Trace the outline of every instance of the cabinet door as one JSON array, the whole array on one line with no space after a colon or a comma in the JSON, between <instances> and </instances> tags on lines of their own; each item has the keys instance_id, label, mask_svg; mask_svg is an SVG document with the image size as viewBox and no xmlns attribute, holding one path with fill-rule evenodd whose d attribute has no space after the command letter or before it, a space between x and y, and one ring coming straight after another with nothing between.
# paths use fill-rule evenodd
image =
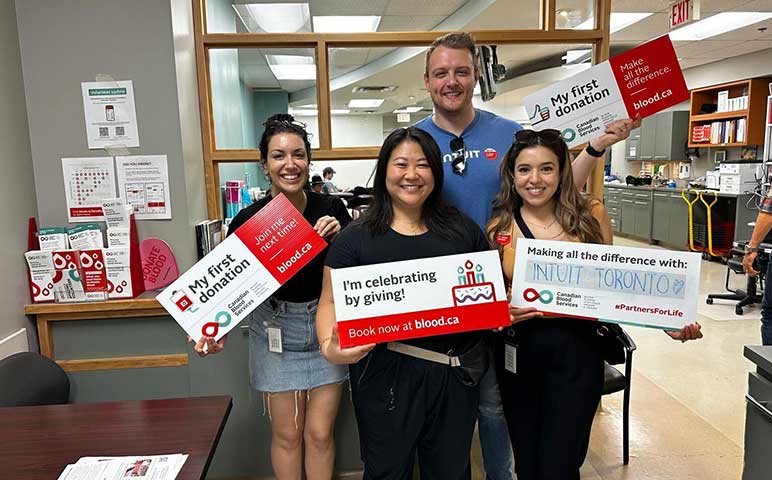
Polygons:
<instances>
[{"instance_id":1,"label":"cabinet door","mask_svg":"<svg viewBox=\"0 0 772 480\"><path fill-rule=\"evenodd\" d=\"M670 194L666 192L654 192L652 203L652 221L651 236L653 240L669 243L670 217L672 209L670 203Z\"/></svg>"},{"instance_id":2,"label":"cabinet door","mask_svg":"<svg viewBox=\"0 0 772 480\"><path fill-rule=\"evenodd\" d=\"M629 161L634 161L639 160L640 148L640 128L632 130L626 142L626 159Z\"/></svg>"},{"instance_id":3,"label":"cabinet door","mask_svg":"<svg viewBox=\"0 0 772 480\"><path fill-rule=\"evenodd\" d=\"M670 232L669 243L676 246L683 247L687 247L688 241L688 207L684 201L680 194L670 193L670 200L671 213L670 218Z\"/></svg>"},{"instance_id":4,"label":"cabinet door","mask_svg":"<svg viewBox=\"0 0 772 480\"><path fill-rule=\"evenodd\" d=\"M656 119L655 124L654 155L654 160L663 160L670 159L671 151L671 145L673 122L673 112L663 112L652 117L652 120Z\"/></svg>"},{"instance_id":5,"label":"cabinet door","mask_svg":"<svg viewBox=\"0 0 772 480\"><path fill-rule=\"evenodd\" d=\"M620 229L622 233L634 235L635 233L636 214L634 200L631 198L620 198L621 213L620 222L621 224Z\"/></svg>"},{"instance_id":6,"label":"cabinet door","mask_svg":"<svg viewBox=\"0 0 772 480\"><path fill-rule=\"evenodd\" d=\"M635 200L635 209L636 213L635 218L636 221L635 226L635 236L648 240L651 238L651 217L650 202L646 201Z\"/></svg>"},{"instance_id":7,"label":"cabinet door","mask_svg":"<svg viewBox=\"0 0 772 480\"><path fill-rule=\"evenodd\" d=\"M656 132L656 116L644 119L640 128L641 132L640 139L640 152L639 159L642 161L652 161L655 154Z\"/></svg>"}]
</instances>

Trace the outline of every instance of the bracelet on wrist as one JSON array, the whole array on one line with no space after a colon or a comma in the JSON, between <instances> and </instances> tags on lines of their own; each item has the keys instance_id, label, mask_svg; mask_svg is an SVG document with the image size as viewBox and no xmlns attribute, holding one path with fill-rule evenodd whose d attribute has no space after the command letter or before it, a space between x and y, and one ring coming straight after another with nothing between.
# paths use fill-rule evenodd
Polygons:
<instances>
[{"instance_id":1,"label":"bracelet on wrist","mask_svg":"<svg viewBox=\"0 0 772 480\"><path fill-rule=\"evenodd\" d=\"M598 158L603 156L605 153L606 149L599 151L592 147L591 142L588 142L586 147L585 150L586 151L588 155Z\"/></svg>"}]
</instances>

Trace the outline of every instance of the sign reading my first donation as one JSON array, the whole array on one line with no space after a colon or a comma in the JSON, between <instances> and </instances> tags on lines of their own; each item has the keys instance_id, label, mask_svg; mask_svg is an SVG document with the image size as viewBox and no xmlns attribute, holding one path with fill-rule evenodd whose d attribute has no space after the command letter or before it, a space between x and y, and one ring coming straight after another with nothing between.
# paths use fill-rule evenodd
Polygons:
<instances>
[{"instance_id":1,"label":"sign reading my first donation","mask_svg":"<svg viewBox=\"0 0 772 480\"><path fill-rule=\"evenodd\" d=\"M677 330L695 321L701 261L698 253L543 240L520 238L517 242L511 304L517 307L535 307L544 313L669 330Z\"/></svg>"},{"instance_id":2,"label":"sign reading my first donation","mask_svg":"<svg viewBox=\"0 0 772 480\"><path fill-rule=\"evenodd\" d=\"M156 297L159 302L194 340L208 335L219 339L230 330L326 247L326 243L282 194L274 199Z\"/></svg>"},{"instance_id":3,"label":"sign reading my first donation","mask_svg":"<svg viewBox=\"0 0 772 480\"><path fill-rule=\"evenodd\" d=\"M605 126L616 120L639 116L646 117L689 99L689 93L670 38L666 35L648 42L524 98L525 107L534 130L551 129L559 130L569 147L581 144L604 133Z\"/></svg>"},{"instance_id":4,"label":"sign reading my first donation","mask_svg":"<svg viewBox=\"0 0 772 480\"><path fill-rule=\"evenodd\" d=\"M345 347L490 328L510 325L508 308L498 253L494 251L481 252L337 269L332 269L331 276L340 345Z\"/></svg>"}]
</instances>

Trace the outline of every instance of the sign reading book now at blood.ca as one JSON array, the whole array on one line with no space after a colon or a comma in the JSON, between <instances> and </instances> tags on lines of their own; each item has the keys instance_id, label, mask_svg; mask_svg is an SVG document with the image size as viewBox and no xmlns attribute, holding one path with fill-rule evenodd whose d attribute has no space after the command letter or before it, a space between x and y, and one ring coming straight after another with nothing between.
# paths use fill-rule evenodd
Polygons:
<instances>
[{"instance_id":1,"label":"sign reading book now at blood.ca","mask_svg":"<svg viewBox=\"0 0 772 480\"><path fill-rule=\"evenodd\" d=\"M510 325L510 320L498 253L494 251L480 252L338 269L332 269L331 276L340 344L344 347L484 329Z\"/></svg>"},{"instance_id":2,"label":"sign reading book now at blood.ca","mask_svg":"<svg viewBox=\"0 0 772 480\"><path fill-rule=\"evenodd\" d=\"M214 336L217 340L234 327L312 259L326 248L326 243L283 195L279 195L155 298L194 340L204 336Z\"/></svg>"},{"instance_id":3,"label":"sign reading book now at blood.ca","mask_svg":"<svg viewBox=\"0 0 772 480\"><path fill-rule=\"evenodd\" d=\"M625 52L569 78L523 98L532 127L536 130L555 129L560 130L569 148L578 145L602 134L609 123L624 118L646 117L689 99L689 93L670 38L665 35Z\"/></svg>"}]
</instances>

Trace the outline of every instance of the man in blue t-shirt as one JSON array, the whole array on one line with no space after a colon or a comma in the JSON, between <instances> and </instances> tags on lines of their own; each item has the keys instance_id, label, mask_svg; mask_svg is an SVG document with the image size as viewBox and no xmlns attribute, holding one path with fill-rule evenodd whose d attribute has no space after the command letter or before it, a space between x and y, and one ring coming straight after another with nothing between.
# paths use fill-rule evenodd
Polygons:
<instances>
[{"instance_id":1,"label":"man in blue t-shirt","mask_svg":"<svg viewBox=\"0 0 772 480\"><path fill-rule=\"evenodd\" d=\"M500 187L499 165L513 141L514 133L522 129L518 123L474 107L472 102L473 90L479 78L475 41L468 33L451 33L435 40L426 53L424 83L434 105L434 114L418 122L416 126L428 132L437 142L443 155L445 172L443 194L446 201L474 219L483 230L491 214L492 203ZM512 451L494 370L491 367L480 383L479 432L485 470L488 480L512 480ZM630 130L640 125L640 120L619 120L609 125L601 136L592 139L572 163L575 183L579 186L583 186L605 149L629 136Z\"/></svg>"}]
</instances>

